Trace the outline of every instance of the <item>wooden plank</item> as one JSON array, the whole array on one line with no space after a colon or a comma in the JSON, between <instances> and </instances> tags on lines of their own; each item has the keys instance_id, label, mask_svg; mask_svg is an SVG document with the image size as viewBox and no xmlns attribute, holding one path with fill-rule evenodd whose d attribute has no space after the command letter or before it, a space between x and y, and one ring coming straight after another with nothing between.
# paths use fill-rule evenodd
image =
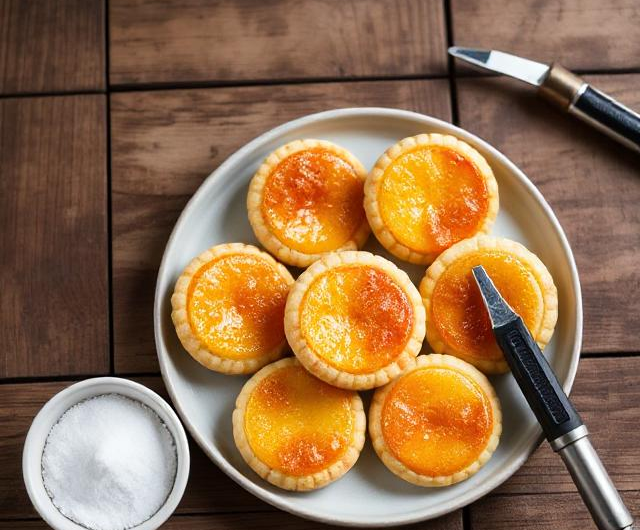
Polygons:
<instances>
[{"instance_id":1,"label":"wooden plank","mask_svg":"<svg viewBox=\"0 0 640 530\"><path fill-rule=\"evenodd\" d=\"M0 530L34 530L45 529L50 530L51 527L42 520L25 520L21 521L0 521Z\"/></svg>"},{"instance_id":2,"label":"wooden plank","mask_svg":"<svg viewBox=\"0 0 640 530\"><path fill-rule=\"evenodd\" d=\"M7 94L91 90L103 90L105 86L105 9L103 0L0 0L0 93Z\"/></svg>"},{"instance_id":3,"label":"wooden plank","mask_svg":"<svg viewBox=\"0 0 640 530\"><path fill-rule=\"evenodd\" d=\"M578 493L543 495L489 496L471 506L471 529L476 530L558 530L595 530L596 527L591 518ZM624 501L632 514L640 513L640 491L622 493Z\"/></svg>"},{"instance_id":4,"label":"wooden plank","mask_svg":"<svg viewBox=\"0 0 640 530\"><path fill-rule=\"evenodd\" d=\"M54 394L67 387L71 382L0 384L0 424L2 428L0 439L0 518L7 519L31 518L37 515L30 502L23 483L21 467L22 449L27 432L36 413ZM177 513L198 513L244 511L271 511L270 507L247 492L224 475L204 454L190 438L191 454L192 458L190 476L186 491ZM136 378L136 380L158 392L168 399L162 380L158 377Z\"/></svg>"},{"instance_id":5,"label":"wooden plank","mask_svg":"<svg viewBox=\"0 0 640 530\"><path fill-rule=\"evenodd\" d=\"M615 483L622 491L631 493L640 491L640 474L635 463L639 460L640 448L634 441L640 404L637 376L640 371L640 357L584 359L580 366L575 389L572 395L592 434L592 439ZM34 517L35 513L30 504L23 486L21 470L21 453L26 433L33 418L42 405L54 394L70 383L55 383L0 384L0 424L4 426L0 440L0 512L2 518L11 519ZM193 443L191 474L186 492L178 511L187 514L253 511L264 513L272 509L245 491L224 475ZM542 457L536 455L513 477L495 493L506 503L516 495L551 494L547 496L539 495L540 499L555 498L561 493L574 493L575 489L557 456L549 454ZM157 376L135 379L167 397L161 379ZM571 520L571 510L567 509L562 515Z\"/></svg>"},{"instance_id":6,"label":"wooden plank","mask_svg":"<svg viewBox=\"0 0 640 530\"><path fill-rule=\"evenodd\" d=\"M229 155L249 140L274 126L299 116L333 107L366 106L384 106L408 108L450 120L450 105L447 80L338 83L255 87L113 94L111 103L112 119L113 273L114 296L115 368L118 373L147 372L158 370L153 337L152 307L157 268L169 234L182 208L207 175Z\"/></svg>"},{"instance_id":7,"label":"wooden plank","mask_svg":"<svg viewBox=\"0 0 640 530\"><path fill-rule=\"evenodd\" d=\"M0 107L0 281L3 291L0 303L0 377L43 376L104 373L109 370L107 272L108 249L107 230L105 96L96 95L43 98L1 99Z\"/></svg>"},{"instance_id":8,"label":"wooden plank","mask_svg":"<svg viewBox=\"0 0 640 530\"><path fill-rule=\"evenodd\" d=\"M640 181L637 168L637 155L586 125L539 100L532 91L514 81L498 78L458 79L458 100L461 125L489 141L520 166L542 192L553 208L566 232L575 254L582 284L585 316L583 346L584 352L637 351L640 325L640 216ZM636 90L640 76L636 75L593 76L586 78L630 107L640 108L640 93Z\"/></svg>"},{"instance_id":9,"label":"wooden plank","mask_svg":"<svg viewBox=\"0 0 640 530\"><path fill-rule=\"evenodd\" d=\"M2 518L11 519L38 516L30 502L26 492L22 476L22 450L27 432L35 415L50 397L68 385L68 383L42 383L6 384L0 385L0 425L2 425L2 434L0 438L0 513Z\"/></svg>"},{"instance_id":10,"label":"wooden plank","mask_svg":"<svg viewBox=\"0 0 640 530\"><path fill-rule=\"evenodd\" d=\"M191 0L157 2L146 0L114 0L109 3L110 37L110 80L112 84L162 83L215 81L219 82L278 79L327 78L437 74L446 74L445 37L445 18L442 0L354 0L346 3L341 0L278 0L265 3L259 0L224 0L213 3Z\"/></svg>"},{"instance_id":11,"label":"wooden plank","mask_svg":"<svg viewBox=\"0 0 640 530\"><path fill-rule=\"evenodd\" d=\"M564 0L560 2L532 0L451 0L454 39L457 45L501 50L546 62L557 61L569 68L584 70L630 69L640 67L640 32L636 31L640 23L640 7L636 0Z\"/></svg>"},{"instance_id":12,"label":"wooden plank","mask_svg":"<svg viewBox=\"0 0 640 530\"><path fill-rule=\"evenodd\" d=\"M616 358L586 358L581 361L571 396L591 434L592 442L619 489L626 491L640 491L640 471L636 464L640 459L640 445L636 440L640 410L640 356ZM575 487L559 457L544 443L522 468L495 492L501 494L521 494L575 492Z\"/></svg>"},{"instance_id":13,"label":"wooden plank","mask_svg":"<svg viewBox=\"0 0 640 530\"><path fill-rule=\"evenodd\" d=\"M162 526L163 530L235 530L249 528L257 530L291 530L304 528L306 530L326 530L342 528L335 526L308 521L284 512L263 513L255 512L256 513L233 514L212 514L188 516L180 515L174 515ZM462 530L462 511L458 511L435 520L403 527L409 530ZM42 521L18 521L0 522L0 530L36 530L50 528Z\"/></svg>"}]
</instances>

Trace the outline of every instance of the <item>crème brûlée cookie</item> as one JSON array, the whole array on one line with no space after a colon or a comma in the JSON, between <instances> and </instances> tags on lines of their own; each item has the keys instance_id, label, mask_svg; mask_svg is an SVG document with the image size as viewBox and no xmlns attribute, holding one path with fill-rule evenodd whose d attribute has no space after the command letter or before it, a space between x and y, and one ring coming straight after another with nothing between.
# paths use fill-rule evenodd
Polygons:
<instances>
[{"instance_id":1,"label":"cr\u00e8me br\u00fbl\u00e9e cookie","mask_svg":"<svg viewBox=\"0 0 640 530\"><path fill-rule=\"evenodd\" d=\"M356 392L337 388L319 380L307 372L295 358L286 358L265 367L256 374L246 383L238 397L233 415L233 431L235 442L244 459L255 472L274 485L289 490L310 490L320 488L341 477L354 465L362 449L365 437L366 421L361 399Z\"/></svg>"},{"instance_id":2,"label":"cr\u00e8me br\u00fbl\u00e9e cookie","mask_svg":"<svg viewBox=\"0 0 640 530\"><path fill-rule=\"evenodd\" d=\"M350 152L328 141L308 139L295 141L282 146L267 157L252 179L247 198L249 220L256 236L262 245L284 263L305 268L325 253L340 250L356 250L364 244L370 232L363 207L364 185L366 170Z\"/></svg>"},{"instance_id":3,"label":"cr\u00e8me br\u00fbl\u00e9e cookie","mask_svg":"<svg viewBox=\"0 0 640 530\"><path fill-rule=\"evenodd\" d=\"M300 361L312 374L333 385L349 389L368 389L385 384L399 373L409 360L419 354L425 333L425 312L419 293L406 274L385 258L361 251L345 251L327 255L307 269L296 281L288 298L285 313L285 332L290 345Z\"/></svg>"},{"instance_id":4,"label":"cr\u00e8me br\u00fbl\u00e9e cookie","mask_svg":"<svg viewBox=\"0 0 640 530\"><path fill-rule=\"evenodd\" d=\"M286 268L277 262L268 254L252 246L239 243L216 245L191 261L177 281L171 301L173 310L172 317L178 336L184 348L201 364L211 370L232 374L251 373L282 356L286 346L283 324L285 303L293 278Z\"/></svg>"},{"instance_id":5,"label":"cr\u00e8me br\u00fbl\u00e9e cookie","mask_svg":"<svg viewBox=\"0 0 640 530\"><path fill-rule=\"evenodd\" d=\"M443 253L428 269L420 287L427 315L427 339L436 353L447 353L464 359L486 373L502 373L508 371L508 366L493 334L490 320L472 273L473 266L482 265L503 297L521 318L542 350L549 341L556 323L558 302L556 288L550 274L540 259L519 243L504 238L479 236L458 243Z\"/></svg>"},{"instance_id":6,"label":"cr\u00e8me br\u00fbl\u00e9e cookie","mask_svg":"<svg viewBox=\"0 0 640 530\"><path fill-rule=\"evenodd\" d=\"M443 251L460 240L489 231L497 215L499 202L497 184L491 168L481 154L466 143L450 135L432 134L423 134L401 140L386 151L378 160L369 174L365 186L365 209L372 231L383 246L398 258L417 264L429 264Z\"/></svg>"},{"instance_id":7,"label":"cr\u00e8me br\u00fbl\u00e9e cookie","mask_svg":"<svg viewBox=\"0 0 640 530\"><path fill-rule=\"evenodd\" d=\"M493 388L484 375L471 365L457 358L446 355L423 355L412 361L402 374L386 386L376 390L369 412L369 431L375 451L387 467L401 478L416 485L429 487L446 486L464 480L478 471L490 458L498 444L502 428L500 404Z\"/></svg>"}]
</instances>

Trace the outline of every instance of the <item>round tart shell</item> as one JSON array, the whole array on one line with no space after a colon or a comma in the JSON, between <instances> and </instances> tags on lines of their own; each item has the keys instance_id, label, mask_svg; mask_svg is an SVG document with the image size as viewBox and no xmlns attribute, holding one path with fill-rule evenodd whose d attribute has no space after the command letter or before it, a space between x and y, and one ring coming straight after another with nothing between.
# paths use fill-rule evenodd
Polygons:
<instances>
[{"instance_id":1,"label":"round tart shell","mask_svg":"<svg viewBox=\"0 0 640 530\"><path fill-rule=\"evenodd\" d=\"M210 370L227 374L247 374L254 373L262 367L282 357L287 345L285 337L274 349L259 356L246 359L232 359L218 355L210 350L197 336L193 331L189 322L187 307L189 286L194 276L201 268L210 262L224 256L242 254L255 256L263 260L273 268L282 278L288 287L295 281L285 266L276 261L268 254L253 246L240 243L229 243L215 246L205 251L191 261L177 280L174 292L171 298L172 310L171 316L179 339L186 351L199 363Z\"/></svg>"},{"instance_id":2,"label":"round tart shell","mask_svg":"<svg viewBox=\"0 0 640 530\"><path fill-rule=\"evenodd\" d=\"M367 175L367 171L358 159L347 150L329 141L310 139L292 141L277 149L267 157L253 177L250 184L247 199L247 205L249 221L258 240L266 249L283 262L289 265L300 267L307 267L328 252L305 253L288 246L273 234L262 214L262 207L265 187L268 179L271 174L283 160L297 152L321 148L335 155L350 164L364 185ZM331 251L356 250L362 247L371 232L365 215L362 221L354 230L350 239Z\"/></svg>"},{"instance_id":3,"label":"round tart shell","mask_svg":"<svg viewBox=\"0 0 640 530\"><path fill-rule=\"evenodd\" d=\"M410 361L400 376L387 385L375 391L369 411L369 431L374 449L386 467L400 478L415 485L426 487L438 487L447 486L465 480L474 474L488 461L498 445L502 429L502 417L500 404L494 389L485 376L470 364L455 357L437 354L420 356ZM405 375L425 367L437 367L452 368L464 374L476 383L482 390L489 400L492 409L493 421L493 427L487 443L483 451L474 462L463 469L453 474L445 476L429 476L416 473L395 457L385 441L381 424L383 407L387 397L399 380Z\"/></svg>"},{"instance_id":4,"label":"round tart shell","mask_svg":"<svg viewBox=\"0 0 640 530\"><path fill-rule=\"evenodd\" d=\"M435 353L444 353L458 357L472 364L485 373L490 374L507 373L509 369L507 362L503 359L496 361L488 359L481 359L458 350L447 344L432 319L432 297L438 280L451 264L468 254L481 250L500 250L505 251L516 257L527 266L537 281L542 297L542 317L538 329L530 330L539 347L543 349L551 338L557 321L558 311L557 290L550 274L545 266L538 257L521 244L509 239L482 235L459 242L448 249L427 269L425 276L421 282L420 289L427 315L426 328L427 340L433 349Z\"/></svg>"},{"instance_id":5,"label":"round tart shell","mask_svg":"<svg viewBox=\"0 0 640 530\"><path fill-rule=\"evenodd\" d=\"M442 251L422 253L410 248L398 240L384 222L380 208L379 198L380 187L384 179L385 172L395 159L419 147L433 146L446 148L456 153L472 163L484 180L487 192L488 206L486 214L479 226L476 233L488 233L492 227L498 212L499 204L498 187L492 170L482 155L475 149L455 136L432 133L405 138L392 146L379 158L367 178L365 185L365 194L364 207L371 229L378 240L387 250L400 259L416 264L431 264Z\"/></svg>"},{"instance_id":6,"label":"round tart shell","mask_svg":"<svg viewBox=\"0 0 640 530\"><path fill-rule=\"evenodd\" d=\"M356 462L364 445L366 428L366 419L361 398L354 391L351 400L351 407L354 415L353 434L350 446L345 450L341 458L322 471L307 476L296 476L288 475L270 467L258 458L249 443L244 427L245 415L250 397L261 381L280 369L290 366L301 366L296 358L291 358L282 359L263 368L248 380L242 389L236 401L236 407L232 415L234 440L243 458L247 463L258 475L272 484L284 489L296 491L306 491L321 488L340 478L351 469Z\"/></svg>"},{"instance_id":7,"label":"round tart shell","mask_svg":"<svg viewBox=\"0 0 640 530\"><path fill-rule=\"evenodd\" d=\"M397 376L408 363L420 353L425 334L425 310L417 290L405 272L396 267L393 263L383 258L364 251L344 251L330 254L317 261L298 277L290 292L285 309L285 319L284 326L287 339L296 356L307 370L320 379L335 386L346 389L359 390L371 389L385 384ZM389 364L373 372L356 374L340 370L330 364L315 353L304 337L301 329L300 314L305 294L315 279L327 272L345 265L360 265L372 267L385 273L402 289L412 307L413 313L413 323L411 332L402 352Z\"/></svg>"}]
</instances>

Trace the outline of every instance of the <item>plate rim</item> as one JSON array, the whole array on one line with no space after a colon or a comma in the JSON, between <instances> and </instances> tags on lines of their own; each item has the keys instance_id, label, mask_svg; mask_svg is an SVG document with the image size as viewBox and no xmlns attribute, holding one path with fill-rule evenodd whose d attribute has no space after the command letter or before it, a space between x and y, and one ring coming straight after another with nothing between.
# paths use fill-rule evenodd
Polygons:
<instances>
[{"instance_id":1,"label":"plate rim","mask_svg":"<svg viewBox=\"0 0 640 530\"><path fill-rule=\"evenodd\" d=\"M310 520L347 527L378 528L411 524L440 517L472 503L490 493L511 477L529 458L545 437L540 429L536 440L520 455L486 481L485 487L464 495L438 509L423 513L412 512L404 516L397 516L377 522L360 521L355 518L325 515L297 506L296 502L281 497L260 487L241 473L229 462L210 451L203 436L191 422L178 397L170 376L168 365L165 355L169 355L161 336L162 320L161 305L165 294L160 292L161 281L165 274L167 251L172 244L178 230L200 195L204 194L218 174L223 173L238 160L275 138L297 128L319 122L328 121L338 118L373 117L403 119L426 125L441 127L488 152L506 166L540 205L551 222L570 265L571 281L576 300L575 317L574 322L576 333L567 376L563 389L569 394L574 382L580 358L583 330L583 312L581 287L574 255L565 233L553 210L539 190L520 168L499 150L480 137L456 125L437 118L409 110L381 107L353 107L321 111L299 117L272 128L246 143L227 158L204 179L183 209L171 232L164 249L156 280L153 315L155 345L163 381L179 416L198 445L208 457L228 476L251 494L277 508Z\"/></svg>"}]
</instances>

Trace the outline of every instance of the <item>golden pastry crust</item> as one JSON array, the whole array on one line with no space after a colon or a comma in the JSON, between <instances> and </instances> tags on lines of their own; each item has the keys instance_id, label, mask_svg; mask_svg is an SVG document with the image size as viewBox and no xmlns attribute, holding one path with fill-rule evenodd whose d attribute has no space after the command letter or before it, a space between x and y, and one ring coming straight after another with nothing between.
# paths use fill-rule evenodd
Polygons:
<instances>
[{"instance_id":1,"label":"golden pastry crust","mask_svg":"<svg viewBox=\"0 0 640 530\"><path fill-rule=\"evenodd\" d=\"M374 449L387 468L405 481L424 487L436 487L447 486L465 480L475 473L488 461L498 445L502 429L502 417L500 403L492 386L485 376L471 365L460 359L447 355L432 354L422 355L411 361L400 376L385 386L376 390L373 397L369 412L369 431ZM475 461L463 469L449 475L437 476L429 476L415 472L395 457L384 438L382 422L383 407L388 396L398 382L406 375L426 367L438 367L451 368L465 375L480 387L488 399L492 412L492 429L485 447Z\"/></svg>"},{"instance_id":2,"label":"golden pastry crust","mask_svg":"<svg viewBox=\"0 0 640 530\"><path fill-rule=\"evenodd\" d=\"M328 251L307 253L292 248L278 238L269 227L263 215L262 207L264 199L264 192L269 177L282 161L294 154L303 151L314 149L323 149L347 162L362 181L363 186L367 175L366 170L359 160L347 150L328 141L311 139L304 139L287 143L270 154L261 165L251 181L247 197L247 205L249 221L258 240L265 248L280 260L286 264L305 268L328 252L344 250L357 250L363 246L370 233L370 229L365 215L363 214L361 223L353 229L351 237L339 246Z\"/></svg>"},{"instance_id":3,"label":"golden pastry crust","mask_svg":"<svg viewBox=\"0 0 640 530\"><path fill-rule=\"evenodd\" d=\"M350 404L353 415L353 434L350 442L338 460L325 469L318 472L302 476L296 476L284 473L269 466L258 457L251 446L245 428L245 418L250 397L261 382L282 368L301 365L296 358L285 358L266 366L248 380L242 389L236 401L236 407L232 415L234 440L243 458L247 463L259 476L278 487L289 490L298 491L306 491L321 488L340 478L351 469L356 462L364 445L366 426L366 418L361 399L356 392L352 392ZM321 385L326 384L316 380Z\"/></svg>"},{"instance_id":4,"label":"golden pastry crust","mask_svg":"<svg viewBox=\"0 0 640 530\"><path fill-rule=\"evenodd\" d=\"M317 261L301 274L290 291L285 310L285 334L292 349L304 367L317 377L328 383L341 388L357 390L369 389L383 385L398 375L407 364L420 353L425 333L425 310L417 290L405 272L395 266L392 262L368 252L358 251L344 251L330 254ZM405 296L411 312L410 330L400 352L391 362L373 371L354 373L336 368L316 353L305 337L301 325L301 313L304 306L303 302L305 295L316 279L320 278L329 271L335 271L348 266L364 266L382 272Z\"/></svg>"},{"instance_id":5,"label":"golden pastry crust","mask_svg":"<svg viewBox=\"0 0 640 530\"><path fill-rule=\"evenodd\" d=\"M479 174L483 178L486 190L488 204L486 213L475 233L488 233L493 225L498 212L499 204L498 187L492 170L482 155L475 149L455 136L432 133L405 138L392 146L379 158L367 178L365 185L365 196L364 205L368 221L373 232L380 243L395 256L403 260L417 264L431 264L443 250L442 249L432 252L415 250L400 241L385 222L381 210L379 196L386 169L399 157L420 147L432 146L446 148L456 153L473 164Z\"/></svg>"},{"instance_id":6,"label":"golden pastry crust","mask_svg":"<svg viewBox=\"0 0 640 530\"><path fill-rule=\"evenodd\" d=\"M463 359L488 374L496 374L508 372L509 368L506 362L503 358L499 360L481 359L455 348L446 342L432 318L432 297L438 281L447 268L464 256L482 250L499 250L505 251L514 256L527 267L536 280L539 288L542 302L542 315L538 328L529 330L542 350L551 338L557 321L558 311L557 289L549 272L540 259L521 244L505 238L481 235L457 243L441 254L439 258L428 268L419 288L421 293L427 314L426 331L427 340L436 353L446 353Z\"/></svg>"},{"instance_id":7,"label":"golden pastry crust","mask_svg":"<svg viewBox=\"0 0 640 530\"><path fill-rule=\"evenodd\" d=\"M177 280L174 292L171 298L172 310L171 316L179 339L186 351L200 364L211 370L227 374L246 374L253 373L265 365L281 357L285 350L287 344L284 335L281 342L270 350L259 355L247 358L229 358L212 351L196 334L189 323L188 304L189 289L192 280L202 267L222 257L236 255L246 255L258 258L273 268L274 272L281 277L288 288L295 282L288 270L266 253L253 246L240 243L230 243L215 246L205 251L191 261Z\"/></svg>"}]
</instances>

